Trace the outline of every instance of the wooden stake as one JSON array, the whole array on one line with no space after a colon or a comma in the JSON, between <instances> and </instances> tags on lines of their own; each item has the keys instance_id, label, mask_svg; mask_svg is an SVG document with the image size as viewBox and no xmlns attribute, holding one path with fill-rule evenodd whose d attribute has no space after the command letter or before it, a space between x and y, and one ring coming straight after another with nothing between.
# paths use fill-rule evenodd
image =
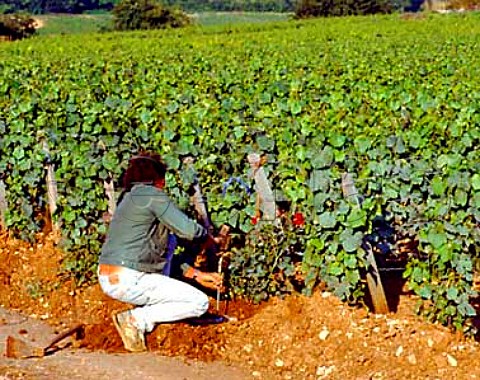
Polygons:
<instances>
[{"instance_id":1,"label":"wooden stake","mask_svg":"<svg viewBox=\"0 0 480 380\"><path fill-rule=\"evenodd\" d=\"M259 201L262 214L262 220L272 222L276 220L276 204L274 194L272 190L264 169L262 166L262 161L260 155L256 153L252 153L247 156L247 159L250 165L252 170L252 174L255 182L255 189L259 197Z\"/></svg>"},{"instance_id":2,"label":"wooden stake","mask_svg":"<svg viewBox=\"0 0 480 380\"><path fill-rule=\"evenodd\" d=\"M107 198L108 198L108 211L110 218L112 217L115 211L116 207L116 199L115 194L114 183L113 179L108 180L110 181L104 181L103 184Z\"/></svg>"},{"instance_id":3,"label":"wooden stake","mask_svg":"<svg viewBox=\"0 0 480 380\"><path fill-rule=\"evenodd\" d=\"M46 167L47 171L46 179L47 187L47 197L49 208L50 218L52 225L52 232L55 236L59 235L60 228L57 222L54 222L54 215L57 208L58 190L55 175L54 165L52 163L48 163ZM50 156L47 140L43 140L43 148L46 153Z\"/></svg>"},{"instance_id":4,"label":"wooden stake","mask_svg":"<svg viewBox=\"0 0 480 380\"><path fill-rule=\"evenodd\" d=\"M191 170L194 174L194 181L193 185L194 193L191 197L191 201L198 215L201 219L203 227L207 229L211 233L213 233L214 227L212 223L208 214L206 202L204 197L202 191L194 164L194 157L185 157L183 163L187 169Z\"/></svg>"}]
</instances>

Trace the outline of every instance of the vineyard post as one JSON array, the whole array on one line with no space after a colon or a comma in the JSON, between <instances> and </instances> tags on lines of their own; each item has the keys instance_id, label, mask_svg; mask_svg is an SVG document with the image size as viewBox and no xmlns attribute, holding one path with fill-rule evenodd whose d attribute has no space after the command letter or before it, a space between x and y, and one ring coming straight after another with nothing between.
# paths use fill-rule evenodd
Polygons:
<instances>
[{"instance_id":1,"label":"vineyard post","mask_svg":"<svg viewBox=\"0 0 480 380\"><path fill-rule=\"evenodd\" d=\"M380 314L386 314L389 312L389 308L382 282L380 274L371 245L367 243L367 254L366 259L369 264L369 267L366 275L367 283L372 300L375 313ZM349 201L354 203L355 207L361 207L361 199L351 174L347 172L342 174L342 184L341 182L343 197Z\"/></svg>"},{"instance_id":2,"label":"vineyard post","mask_svg":"<svg viewBox=\"0 0 480 380\"><path fill-rule=\"evenodd\" d=\"M58 222L54 222L54 215L57 208L58 191L56 178L55 177L55 172L54 165L49 158L46 166L47 172L46 176L47 192L47 197L49 208L50 219L52 226L52 231L53 235L58 237L60 230ZM44 139L43 144L43 149L50 159L50 151L48 147L48 143L46 139Z\"/></svg>"},{"instance_id":3,"label":"vineyard post","mask_svg":"<svg viewBox=\"0 0 480 380\"><path fill-rule=\"evenodd\" d=\"M1 231L6 229L5 219L5 215L7 208L6 193L6 189L5 184L2 179L1 181L0 179L0 227Z\"/></svg>"},{"instance_id":4,"label":"vineyard post","mask_svg":"<svg viewBox=\"0 0 480 380\"><path fill-rule=\"evenodd\" d=\"M262 160L259 154L255 153L250 153L247 158L252 170L252 175L254 179L255 183L255 189L259 198L260 207L263 214L261 219L271 222L275 221L276 215L276 204L274 195L264 169L262 165Z\"/></svg>"},{"instance_id":5,"label":"vineyard post","mask_svg":"<svg viewBox=\"0 0 480 380\"><path fill-rule=\"evenodd\" d=\"M112 178L111 177L108 181L106 180L103 181L103 185L106 195L108 199L108 210L109 218L110 220L115 211L116 207L115 191L114 186L114 182Z\"/></svg>"},{"instance_id":6,"label":"vineyard post","mask_svg":"<svg viewBox=\"0 0 480 380\"><path fill-rule=\"evenodd\" d=\"M103 182L103 186L108 200L108 216L107 220L110 221L116 209L116 200L114 184L113 176L108 172L108 181L106 178ZM101 140L99 140L98 145L103 151L107 150L105 143Z\"/></svg>"}]
</instances>

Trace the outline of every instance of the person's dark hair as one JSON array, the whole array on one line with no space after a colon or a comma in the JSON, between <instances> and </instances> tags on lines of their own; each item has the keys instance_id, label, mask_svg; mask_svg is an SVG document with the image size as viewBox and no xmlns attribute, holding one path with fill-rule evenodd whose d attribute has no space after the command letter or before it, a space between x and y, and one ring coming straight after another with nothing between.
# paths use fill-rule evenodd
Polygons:
<instances>
[{"instance_id":1,"label":"person's dark hair","mask_svg":"<svg viewBox=\"0 0 480 380\"><path fill-rule=\"evenodd\" d=\"M130 191L133 186L139 183L152 184L157 181L165 178L166 170L166 166L163 162L159 154L148 152L143 152L130 158L128 166L122 178L122 184L125 191Z\"/></svg>"}]
</instances>

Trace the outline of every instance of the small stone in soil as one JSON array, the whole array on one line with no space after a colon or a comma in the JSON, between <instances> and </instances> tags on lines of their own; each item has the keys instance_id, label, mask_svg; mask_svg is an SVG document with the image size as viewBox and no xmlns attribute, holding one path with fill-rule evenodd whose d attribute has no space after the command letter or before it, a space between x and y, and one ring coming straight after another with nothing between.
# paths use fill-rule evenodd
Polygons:
<instances>
[{"instance_id":1,"label":"small stone in soil","mask_svg":"<svg viewBox=\"0 0 480 380\"><path fill-rule=\"evenodd\" d=\"M396 351L395 354L396 357L398 357L402 355L403 351L403 346L399 346Z\"/></svg>"},{"instance_id":2,"label":"small stone in soil","mask_svg":"<svg viewBox=\"0 0 480 380\"><path fill-rule=\"evenodd\" d=\"M316 375L317 375L319 379L327 378L335 369L335 366L333 365L331 366L321 366L317 367Z\"/></svg>"},{"instance_id":3,"label":"small stone in soil","mask_svg":"<svg viewBox=\"0 0 480 380\"><path fill-rule=\"evenodd\" d=\"M329 335L329 331L328 330L324 328L319 334L319 336L318 334L320 340L325 341Z\"/></svg>"},{"instance_id":4,"label":"small stone in soil","mask_svg":"<svg viewBox=\"0 0 480 380\"><path fill-rule=\"evenodd\" d=\"M410 364L415 365L417 364L417 360L415 355L413 354L411 354L408 356L408 360Z\"/></svg>"},{"instance_id":5,"label":"small stone in soil","mask_svg":"<svg viewBox=\"0 0 480 380\"><path fill-rule=\"evenodd\" d=\"M457 367L458 366L458 362L457 361L452 355L448 354L447 355L447 360L449 365L453 367Z\"/></svg>"}]
</instances>

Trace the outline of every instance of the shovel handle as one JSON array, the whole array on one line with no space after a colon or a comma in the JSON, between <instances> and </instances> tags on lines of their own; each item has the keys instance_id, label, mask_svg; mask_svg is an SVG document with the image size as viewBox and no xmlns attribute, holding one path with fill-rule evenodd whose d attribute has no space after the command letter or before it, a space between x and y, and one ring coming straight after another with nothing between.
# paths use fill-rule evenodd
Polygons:
<instances>
[{"instance_id":1,"label":"shovel handle","mask_svg":"<svg viewBox=\"0 0 480 380\"><path fill-rule=\"evenodd\" d=\"M84 325L81 323L79 323L65 331L61 333L52 340L44 349L44 351L45 351L51 348L58 343L64 339L82 329Z\"/></svg>"}]
</instances>

